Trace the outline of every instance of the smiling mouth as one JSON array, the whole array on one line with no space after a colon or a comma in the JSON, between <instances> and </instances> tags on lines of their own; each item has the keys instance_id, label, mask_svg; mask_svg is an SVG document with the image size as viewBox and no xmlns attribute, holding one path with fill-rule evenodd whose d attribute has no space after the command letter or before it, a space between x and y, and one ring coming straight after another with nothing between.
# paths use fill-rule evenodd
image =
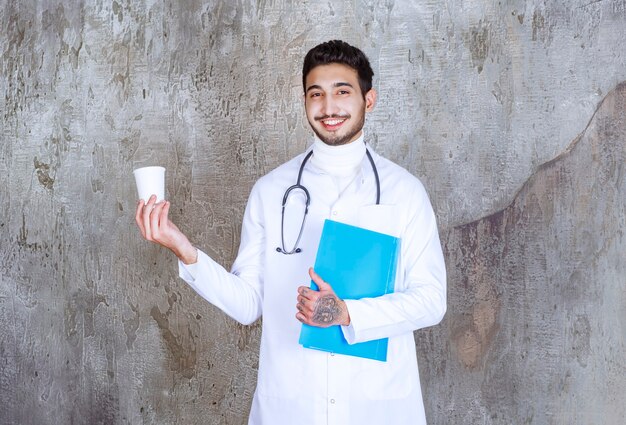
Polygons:
<instances>
[{"instance_id":1,"label":"smiling mouth","mask_svg":"<svg viewBox=\"0 0 626 425\"><path fill-rule=\"evenodd\" d=\"M333 117L323 116L325 117L320 117L315 119L323 125L325 129L329 130L333 130L339 127L350 117L346 116L340 117L335 116Z\"/></svg>"}]
</instances>

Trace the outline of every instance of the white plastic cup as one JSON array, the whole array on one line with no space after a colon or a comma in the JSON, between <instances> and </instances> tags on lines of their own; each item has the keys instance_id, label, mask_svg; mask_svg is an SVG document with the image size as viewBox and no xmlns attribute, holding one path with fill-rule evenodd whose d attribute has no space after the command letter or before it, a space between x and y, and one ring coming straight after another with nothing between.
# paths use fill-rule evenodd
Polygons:
<instances>
[{"instance_id":1,"label":"white plastic cup","mask_svg":"<svg viewBox=\"0 0 626 425\"><path fill-rule=\"evenodd\" d=\"M165 172L165 168L158 166L151 166L135 169L133 172L135 178L139 199L143 199L147 203L150 197L154 194L157 198L157 202L164 200Z\"/></svg>"}]
</instances>

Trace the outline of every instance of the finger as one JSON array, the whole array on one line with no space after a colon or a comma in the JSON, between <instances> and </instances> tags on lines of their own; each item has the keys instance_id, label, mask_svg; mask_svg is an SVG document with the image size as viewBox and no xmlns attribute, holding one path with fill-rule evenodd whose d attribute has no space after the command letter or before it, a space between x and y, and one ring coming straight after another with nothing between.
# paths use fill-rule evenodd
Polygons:
<instances>
[{"instance_id":1,"label":"finger","mask_svg":"<svg viewBox=\"0 0 626 425\"><path fill-rule=\"evenodd\" d=\"M161 237L162 232L160 219L162 210L164 206L164 202L160 202L155 205L150 214L150 224L152 235L153 240L159 242Z\"/></svg>"},{"instance_id":2,"label":"finger","mask_svg":"<svg viewBox=\"0 0 626 425\"><path fill-rule=\"evenodd\" d=\"M312 311L313 307L315 303L319 297L319 292L305 287L302 294L300 294L298 298L301 302L307 309L307 310Z\"/></svg>"},{"instance_id":3,"label":"finger","mask_svg":"<svg viewBox=\"0 0 626 425\"><path fill-rule=\"evenodd\" d=\"M310 299L313 295L314 296L316 291L306 286L300 286L298 289L298 294L305 298L306 298Z\"/></svg>"},{"instance_id":4,"label":"finger","mask_svg":"<svg viewBox=\"0 0 626 425\"><path fill-rule=\"evenodd\" d=\"M307 300L301 296L298 296L297 299L297 306L304 308L306 307L306 302Z\"/></svg>"},{"instance_id":5,"label":"finger","mask_svg":"<svg viewBox=\"0 0 626 425\"><path fill-rule=\"evenodd\" d=\"M143 237L145 238L145 229L143 225L142 216L143 208L145 204L144 203L143 199L142 199L138 201L135 218L137 226L138 226Z\"/></svg>"},{"instance_id":6,"label":"finger","mask_svg":"<svg viewBox=\"0 0 626 425\"><path fill-rule=\"evenodd\" d=\"M142 220L145 230L145 235L146 239L151 241L153 240L152 236L152 232L150 226L150 218L152 210L156 201L156 196L152 195L149 199L143 210Z\"/></svg>"},{"instance_id":7,"label":"finger","mask_svg":"<svg viewBox=\"0 0 626 425\"><path fill-rule=\"evenodd\" d=\"M312 292L314 295L309 298L301 297L301 305L305 308L305 312L312 312L314 309L317 302L319 298L319 293L315 292Z\"/></svg>"},{"instance_id":8,"label":"finger","mask_svg":"<svg viewBox=\"0 0 626 425\"><path fill-rule=\"evenodd\" d=\"M171 203L169 201L165 201L165 203L162 210L161 211L159 219L159 222L162 228L167 227L168 227L169 223L168 216Z\"/></svg>"},{"instance_id":9,"label":"finger","mask_svg":"<svg viewBox=\"0 0 626 425\"><path fill-rule=\"evenodd\" d=\"M314 270L313 268L309 268L309 274L311 278L317 285L320 291L331 290L331 289L330 285L323 280Z\"/></svg>"},{"instance_id":10,"label":"finger","mask_svg":"<svg viewBox=\"0 0 626 425\"><path fill-rule=\"evenodd\" d=\"M304 312L299 312L297 313L296 314L296 319L302 323L311 326L315 326L315 325L308 317Z\"/></svg>"}]
</instances>

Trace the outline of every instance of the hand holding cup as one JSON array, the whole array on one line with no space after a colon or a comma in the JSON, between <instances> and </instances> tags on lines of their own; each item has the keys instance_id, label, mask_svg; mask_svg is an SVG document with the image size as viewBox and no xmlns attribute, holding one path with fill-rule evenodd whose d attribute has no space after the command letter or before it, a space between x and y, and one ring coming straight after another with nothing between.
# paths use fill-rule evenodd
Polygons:
<instances>
[{"instance_id":1,"label":"hand holding cup","mask_svg":"<svg viewBox=\"0 0 626 425\"><path fill-rule=\"evenodd\" d=\"M182 261L188 265L197 261L197 250L188 239L169 218L170 201L164 201L164 177L165 169L161 167L144 167L134 171L139 198L135 219L143 238L169 249Z\"/></svg>"}]
</instances>

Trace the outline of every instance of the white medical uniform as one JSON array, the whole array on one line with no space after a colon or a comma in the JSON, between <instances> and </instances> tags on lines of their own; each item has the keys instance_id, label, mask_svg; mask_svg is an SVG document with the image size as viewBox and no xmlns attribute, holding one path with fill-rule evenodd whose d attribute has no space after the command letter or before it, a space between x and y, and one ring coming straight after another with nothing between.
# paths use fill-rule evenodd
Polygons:
<instances>
[{"instance_id":1,"label":"white medical uniform","mask_svg":"<svg viewBox=\"0 0 626 425\"><path fill-rule=\"evenodd\" d=\"M341 425L398 424L417 425L426 424L419 379L413 331L439 323L446 311L446 273L434 214L425 189L416 177L368 148L375 162L380 179L381 191L380 205L376 205L376 186L374 173L368 159L364 156L356 177L340 195L332 178L308 161L304 168L301 182L310 191L311 201L300 245L301 253L286 256L275 249L281 246L281 204L286 189L295 183L302 160L308 151L289 161L258 180L252 190L244 215L239 253L230 273L199 250L198 262L189 267L179 262L179 275L207 300L241 323L251 324L263 315L258 380L249 418L250 425ZM333 354L304 348L298 344L301 323L295 318L297 286L309 284L308 268L314 264L324 219L330 219L401 237L401 256L394 293L376 298L346 301L351 321L350 326L341 327L349 343L389 337L387 362ZM289 198L284 228L286 249L291 249L300 229L304 199L296 194ZM321 277L332 286L332 276Z\"/></svg>"}]
</instances>

